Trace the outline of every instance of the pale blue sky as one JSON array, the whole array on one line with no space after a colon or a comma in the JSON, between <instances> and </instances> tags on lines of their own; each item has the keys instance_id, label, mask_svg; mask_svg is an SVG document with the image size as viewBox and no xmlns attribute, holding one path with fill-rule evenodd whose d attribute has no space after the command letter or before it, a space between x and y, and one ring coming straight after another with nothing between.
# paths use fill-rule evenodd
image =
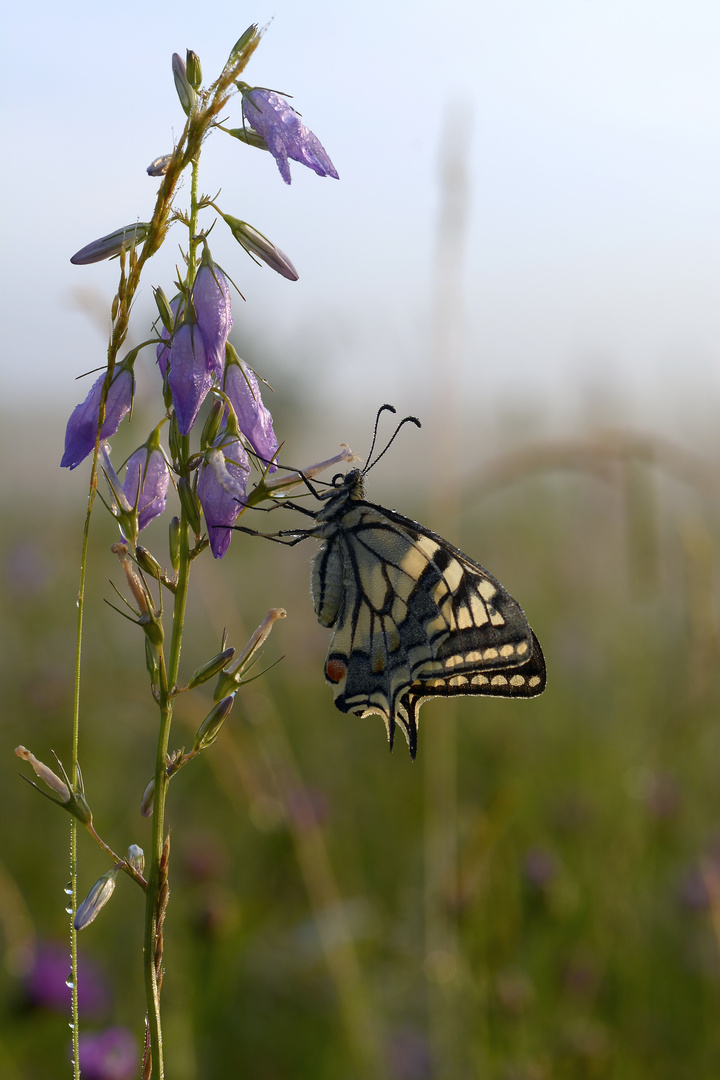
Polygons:
<instances>
[{"instance_id":1,"label":"pale blue sky","mask_svg":"<svg viewBox=\"0 0 720 1080\"><path fill-rule=\"evenodd\" d=\"M68 0L6 9L3 34L4 214L2 397L11 403L27 386L66 409L84 396L73 377L103 362L105 335L77 305L73 290L92 290L109 303L116 283L116 263L74 268L68 257L89 240L150 213L157 184L144 174L147 163L169 149L183 122L170 71L170 54L192 46L213 78L235 39L251 21L271 22L247 73L247 80L288 92L333 159L342 179L325 181L294 165L292 187L284 186L269 155L246 150L218 134L207 143L202 188L222 191L221 206L269 235L293 260L302 278L294 285L254 266L218 228L212 252L231 274L249 302L236 304L235 323L255 342L266 333L273 361L267 377L281 383L283 366L308 371L318 397L330 401L347 392L370 403L399 398L402 408L422 410L437 389L429 349L442 129L450 112L467 122L467 158L471 182L466 261L460 276L467 318L463 376L469 398L498 405L528 396L556 400L609 378L623 383L636 399L692 383L720 388L719 44L720 6L716 0L469 0L331 3L326 0L190 3L127 2L113 5ZM136 309L138 335L145 334L151 284L169 285L176 249L157 256Z\"/></svg>"}]
</instances>

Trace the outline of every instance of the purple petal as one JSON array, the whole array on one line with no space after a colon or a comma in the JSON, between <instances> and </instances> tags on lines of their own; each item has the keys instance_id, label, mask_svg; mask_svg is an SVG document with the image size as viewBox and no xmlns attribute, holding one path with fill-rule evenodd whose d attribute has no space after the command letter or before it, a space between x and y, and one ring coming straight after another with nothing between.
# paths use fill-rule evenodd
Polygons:
<instances>
[{"instance_id":1,"label":"purple petal","mask_svg":"<svg viewBox=\"0 0 720 1080\"><path fill-rule=\"evenodd\" d=\"M76 406L67 424L64 453L61 462L61 467L75 468L94 449L97 431L102 390L106 375L103 373L92 386L84 402ZM105 439L115 434L122 420L132 405L133 375L131 368L120 367L116 370L107 398L104 421L101 432L101 439Z\"/></svg>"},{"instance_id":2,"label":"purple petal","mask_svg":"<svg viewBox=\"0 0 720 1080\"><path fill-rule=\"evenodd\" d=\"M190 432L203 402L212 384L212 376L209 370L205 345L197 324L183 323L174 333L170 353L170 369L168 379L179 427L181 434L186 435Z\"/></svg>"},{"instance_id":3,"label":"purple petal","mask_svg":"<svg viewBox=\"0 0 720 1080\"><path fill-rule=\"evenodd\" d=\"M193 304L197 320L206 348L209 368L211 372L221 378L225 357L225 345L230 331L233 325L229 289L222 271L215 265L208 265L204 263L199 270L194 283L192 293Z\"/></svg>"},{"instance_id":4,"label":"purple petal","mask_svg":"<svg viewBox=\"0 0 720 1080\"><path fill-rule=\"evenodd\" d=\"M141 447L132 454L128 462L123 487L123 491L131 506L135 506L137 499L138 516L138 528L141 532L153 519L161 514L165 508L170 477L167 463L163 454L159 449L153 449L148 455L148 447Z\"/></svg>"},{"instance_id":5,"label":"purple petal","mask_svg":"<svg viewBox=\"0 0 720 1080\"><path fill-rule=\"evenodd\" d=\"M214 470L207 463L203 465L197 488L197 493L200 500L207 525L211 549L215 559L222 558L229 546L232 536L232 527L245 504L222 486ZM226 462L227 470L244 491L249 472L249 460L245 450L237 438L228 439L227 433L223 432L215 441L214 446L222 450Z\"/></svg>"},{"instance_id":6,"label":"purple petal","mask_svg":"<svg viewBox=\"0 0 720 1080\"><path fill-rule=\"evenodd\" d=\"M274 92L260 89L255 89L243 94L243 114L246 120L267 142L268 148L275 159L282 177L287 184L292 183L288 162L288 157L312 169L317 175L338 178L338 174L330 158L317 137L302 123L298 114L284 98Z\"/></svg>"},{"instance_id":7,"label":"purple petal","mask_svg":"<svg viewBox=\"0 0 720 1080\"><path fill-rule=\"evenodd\" d=\"M279 444L274 432L272 416L263 403L257 378L252 370L244 364L228 363L223 388L235 411L240 429L258 455L265 463L271 460L277 451ZM275 466L271 466L271 471L276 471Z\"/></svg>"}]
</instances>

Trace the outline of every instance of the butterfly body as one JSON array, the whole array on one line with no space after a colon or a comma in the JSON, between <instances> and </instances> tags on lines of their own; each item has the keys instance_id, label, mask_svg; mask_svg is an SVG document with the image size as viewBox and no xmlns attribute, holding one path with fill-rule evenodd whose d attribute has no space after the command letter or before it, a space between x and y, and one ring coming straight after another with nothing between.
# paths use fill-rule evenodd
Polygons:
<instances>
[{"instance_id":1,"label":"butterfly body","mask_svg":"<svg viewBox=\"0 0 720 1080\"><path fill-rule=\"evenodd\" d=\"M397 723L404 731L412 758L417 748L417 712L424 701L433 696L474 695L533 697L545 688L545 667L542 651L519 605L491 574L438 535L398 513L365 500L363 473L353 468L326 497L324 506L315 514L315 527L303 533L323 541L312 567L312 596L318 622L334 631L325 666L326 679L333 687L337 709L362 716L377 712L384 718L391 747Z\"/></svg>"}]
</instances>

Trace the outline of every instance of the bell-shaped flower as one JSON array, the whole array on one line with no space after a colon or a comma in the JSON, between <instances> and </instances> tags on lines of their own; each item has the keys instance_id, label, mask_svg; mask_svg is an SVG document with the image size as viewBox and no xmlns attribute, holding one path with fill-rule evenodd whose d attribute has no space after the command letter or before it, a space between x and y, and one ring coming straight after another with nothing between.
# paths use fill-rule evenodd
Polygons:
<instances>
[{"instance_id":1,"label":"bell-shaped flower","mask_svg":"<svg viewBox=\"0 0 720 1080\"><path fill-rule=\"evenodd\" d=\"M94 448L97 435L102 392L106 374L102 373L92 386L84 402L76 406L67 424L64 453L61 462L61 467L75 468ZM134 380L132 364L123 362L116 366L108 393L105 409L105 416L100 435L100 439L105 439L115 434L121 422L132 406Z\"/></svg>"},{"instance_id":2,"label":"bell-shaped flower","mask_svg":"<svg viewBox=\"0 0 720 1080\"><path fill-rule=\"evenodd\" d=\"M227 357L223 389L234 410L240 430L260 458L262 464L266 464L272 460L277 452L279 443L274 432L272 416L264 404L261 395L257 377L252 369L241 360L233 346L229 345L227 349ZM274 464L269 471L275 471Z\"/></svg>"},{"instance_id":3,"label":"bell-shaped flower","mask_svg":"<svg viewBox=\"0 0 720 1080\"><path fill-rule=\"evenodd\" d=\"M245 503L247 481L249 473L249 459L237 432L232 430L232 423L215 441L212 448L206 452L197 487L197 494L201 504L207 525L211 550L215 558L222 558L230 544L232 529Z\"/></svg>"},{"instance_id":4,"label":"bell-shaped flower","mask_svg":"<svg viewBox=\"0 0 720 1080\"><path fill-rule=\"evenodd\" d=\"M74 921L74 927L78 932L92 923L102 909L108 902L114 892L118 870L114 867L95 883L86 897L78 907Z\"/></svg>"},{"instance_id":5,"label":"bell-shaped flower","mask_svg":"<svg viewBox=\"0 0 720 1080\"><path fill-rule=\"evenodd\" d=\"M204 342L210 372L221 378L225 356L225 344L233 324L229 289L226 279L219 267L213 263L206 244L202 260L192 288L192 301L197 321Z\"/></svg>"},{"instance_id":6,"label":"bell-shaped flower","mask_svg":"<svg viewBox=\"0 0 720 1080\"><path fill-rule=\"evenodd\" d=\"M170 349L168 382L172 395L179 430L182 435L189 434L204 400L212 384L212 375L209 365L206 347L198 324L186 318L173 335Z\"/></svg>"},{"instance_id":7,"label":"bell-shaped flower","mask_svg":"<svg viewBox=\"0 0 720 1080\"><path fill-rule=\"evenodd\" d=\"M135 508L138 516L138 531L141 531L165 509L170 478L169 470L165 456L159 444L159 426L149 438L147 443L133 453L127 463L123 487L123 492L131 507Z\"/></svg>"},{"instance_id":8,"label":"bell-shaped flower","mask_svg":"<svg viewBox=\"0 0 720 1080\"><path fill-rule=\"evenodd\" d=\"M265 140L271 153L275 159L282 177L287 184L292 183L288 157L312 169L317 175L339 178L333 163L317 137L302 122L299 115L285 99L273 91L259 88L251 88L244 84L239 84L243 95L242 109L244 118Z\"/></svg>"}]
</instances>

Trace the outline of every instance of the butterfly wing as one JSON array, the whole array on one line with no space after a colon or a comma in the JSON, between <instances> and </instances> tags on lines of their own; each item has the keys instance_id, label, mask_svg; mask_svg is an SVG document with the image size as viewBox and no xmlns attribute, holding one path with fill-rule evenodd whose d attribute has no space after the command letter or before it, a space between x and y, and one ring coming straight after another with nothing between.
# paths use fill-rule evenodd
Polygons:
<instances>
[{"instance_id":1,"label":"butterfly wing","mask_svg":"<svg viewBox=\"0 0 720 1080\"><path fill-rule=\"evenodd\" d=\"M334 686L336 707L361 716L376 712L384 718L391 745L396 723L402 727L414 758L417 738L417 713L423 701L432 696L480 694L529 697L541 693L545 685L545 667L540 647L519 605L489 573L443 539L402 515L356 499L345 511L314 560L313 594L318 621L335 629L326 661L326 678Z\"/></svg>"}]
</instances>

